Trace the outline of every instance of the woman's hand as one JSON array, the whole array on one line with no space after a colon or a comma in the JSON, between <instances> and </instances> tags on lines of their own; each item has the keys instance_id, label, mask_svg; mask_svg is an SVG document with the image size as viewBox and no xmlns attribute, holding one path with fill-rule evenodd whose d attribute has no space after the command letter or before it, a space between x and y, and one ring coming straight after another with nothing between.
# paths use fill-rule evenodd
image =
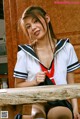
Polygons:
<instances>
[{"instance_id":1,"label":"woman's hand","mask_svg":"<svg viewBox=\"0 0 80 119\"><path fill-rule=\"evenodd\" d=\"M74 117L74 119L80 119L80 115L78 111L79 110L73 109Z\"/></svg>"},{"instance_id":2,"label":"woman's hand","mask_svg":"<svg viewBox=\"0 0 80 119\"><path fill-rule=\"evenodd\" d=\"M71 100L72 102L73 109L74 119L80 119L80 115L78 109L78 103L76 98L75 98Z\"/></svg>"},{"instance_id":3,"label":"woman's hand","mask_svg":"<svg viewBox=\"0 0 80 119\"><path fill-rule=\"evenodd\" d=\"M36 74L36 81L37 85L45 81L46 73L47 72L40 72Z\"/></svg>"},{"instance_id":4,"label":"woman's hand","mask_svg":"<svg viewBox=\"0 0 80 119\"><path fill-rule=\"evenodd\" d=\"M74 115L74 119L80 119L80 115L78 109L78 103L76 98L72 99L71 99L73 110ZM74 84L75 83L74 80L74 74L75 73L72 72L68 73L67 77L68 83L69 84Z\"/></svg>"}]
</instances>

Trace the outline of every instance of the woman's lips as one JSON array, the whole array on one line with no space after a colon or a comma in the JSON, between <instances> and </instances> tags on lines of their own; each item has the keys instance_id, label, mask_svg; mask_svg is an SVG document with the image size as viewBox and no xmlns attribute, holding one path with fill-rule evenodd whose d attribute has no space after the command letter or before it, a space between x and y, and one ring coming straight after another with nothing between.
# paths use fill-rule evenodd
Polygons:
<instances>
[{"instance_id":1,"label":"woman's lips","mask_svg":"<svg viewBox=\"0 0 80 119\"><path fill-rule=\"evenodd\" d=\"M40 32L40 30L36 31L34 33L35 36L38 36Z\"/></svg>"}]
</instances>

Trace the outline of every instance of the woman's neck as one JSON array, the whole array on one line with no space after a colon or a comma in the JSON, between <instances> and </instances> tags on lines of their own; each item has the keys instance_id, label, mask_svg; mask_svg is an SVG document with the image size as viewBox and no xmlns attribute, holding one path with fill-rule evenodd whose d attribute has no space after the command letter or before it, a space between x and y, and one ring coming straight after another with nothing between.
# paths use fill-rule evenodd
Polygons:
<instances>
[{"instance_id":1,"label":"woman's neck","mask_svg":"<svg viewBox=\"0 0 80 119\"><path fill-rule=\"evenodd\" d=\"M44 48L48 47L49 43L49 40L48 36L45 36L45 37L38 40L36 44L36 45L38 49L41 48L39 49Z\"/></svg>"}]
</instances>

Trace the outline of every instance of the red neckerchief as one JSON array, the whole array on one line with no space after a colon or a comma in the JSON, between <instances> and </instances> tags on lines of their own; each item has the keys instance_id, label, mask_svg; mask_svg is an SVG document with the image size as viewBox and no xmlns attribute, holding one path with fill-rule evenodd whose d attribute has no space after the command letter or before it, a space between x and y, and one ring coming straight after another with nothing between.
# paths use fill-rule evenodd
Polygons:
<instances>
[{"instance_id":1,"label":"red neckerchief","mask_svg":"<svg viewBox=\"0 0 80 119\"><path fill-rule=\"evenodd\" d=\"M40 64L41 68L44 73L45 70L47 77L48 75L48 77L52 82L54 85L56 84L54 80L54 76L53 78L54 74L54 60L52 63L51 69L49 71L48 69L43 66L45 65Z\"/></svg>"}]
</instances>

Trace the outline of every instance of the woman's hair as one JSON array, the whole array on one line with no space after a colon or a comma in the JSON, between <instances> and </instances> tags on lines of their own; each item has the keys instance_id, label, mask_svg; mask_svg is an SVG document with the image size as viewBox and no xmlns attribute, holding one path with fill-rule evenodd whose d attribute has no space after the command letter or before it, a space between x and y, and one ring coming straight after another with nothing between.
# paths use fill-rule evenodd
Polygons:
<instances>
[{"instance_id":1,"label":"woman's hair","mask_svg":"<svg viewBox=\"0 0 80 119\"><path fill-rule=\"evenodd\" d=\"M25 27L23 29L26 27L23 25L24 19L30 16L34 17L35 18L40 22L44 29L44 26L39 17L40 15L45 21L46 23L46 21L45 17L46 13L41 7L37 6L31 6L26 9L25 10L22 15L20 23L21 23L22 27ZM48 24L48 28L50 33L50 37L53 39L55 39L56 38L54 33L53 30L51 23L50 21Z\"/></svg>"}]
</instances>

